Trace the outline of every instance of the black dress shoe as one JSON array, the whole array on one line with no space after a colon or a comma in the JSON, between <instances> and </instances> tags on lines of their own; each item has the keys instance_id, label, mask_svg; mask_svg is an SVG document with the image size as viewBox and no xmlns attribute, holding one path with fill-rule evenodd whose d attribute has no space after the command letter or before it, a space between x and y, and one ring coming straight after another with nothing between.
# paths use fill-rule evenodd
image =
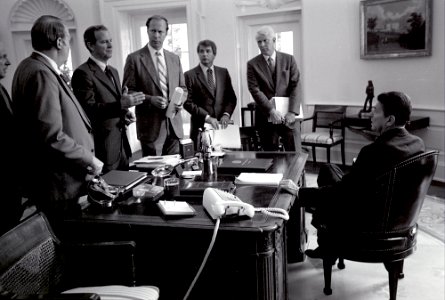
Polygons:
<instances>
[{"instance_id":1,"label":"black dress shoe","mask_svg":"<svg viewBox=\"0 0 445 300\"><path fill-rule=\"evenodd\" d=\"M305 254L309 257L315 259L321 259L323 258L322 253L322 251L320 247L315 248L317 249L309 249L305 251Z\"/></svg>"}]
</instances>

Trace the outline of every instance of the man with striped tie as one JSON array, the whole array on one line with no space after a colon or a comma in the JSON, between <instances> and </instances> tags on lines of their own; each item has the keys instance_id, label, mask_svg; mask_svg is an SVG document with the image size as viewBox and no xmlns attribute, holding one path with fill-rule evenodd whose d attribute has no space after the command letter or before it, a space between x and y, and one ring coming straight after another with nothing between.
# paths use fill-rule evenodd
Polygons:
<instances>
[{"instance_id":1,"label":"man with striped tie","mask_svg":"<svg viewBox=\"0 0 445 300\"><path fill-rule=\"evenodd\" d=\"M176 87L181 87L186 93L186 88L182 68L179 57L173 53L163 49L163 43L166 37L168 30L168 22L166 18L158 15L154 15L147 20L146 24L149 41L147 46L128 55L124 70L124 74L123 85L128 87L129 92L142 91L145 95L145 99L144 103L136 107L136 118L137 136L141 143L142 151L142 156L155 155L179 154L179 139L183 139L183 121L180 113L176 113L172 118L166 117L166 110L175 90ZM182 109L182 105L175 105L178 112Z\"/></svg>"}]
</instances>

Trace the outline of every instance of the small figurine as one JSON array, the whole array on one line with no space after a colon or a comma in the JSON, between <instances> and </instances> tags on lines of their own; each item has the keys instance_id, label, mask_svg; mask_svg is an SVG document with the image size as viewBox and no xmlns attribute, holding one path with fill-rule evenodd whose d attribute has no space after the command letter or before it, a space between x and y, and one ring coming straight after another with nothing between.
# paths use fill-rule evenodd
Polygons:
<instances>
[{"instance_id":1,"label":"small figurine","mask_svg":"<svg viewBox=\"0 0 445 300\"><path fill-rule=\"evenodd\" d=\"M366 97L363 109L359 111L359 116L362 117L362 114L365 115L368 113L372 112L372 103L374 96L374 88L373 84L371 80L369 80L366 89ZM368 104L369 102L369 106Z\"/></svg>"}]
</instances>

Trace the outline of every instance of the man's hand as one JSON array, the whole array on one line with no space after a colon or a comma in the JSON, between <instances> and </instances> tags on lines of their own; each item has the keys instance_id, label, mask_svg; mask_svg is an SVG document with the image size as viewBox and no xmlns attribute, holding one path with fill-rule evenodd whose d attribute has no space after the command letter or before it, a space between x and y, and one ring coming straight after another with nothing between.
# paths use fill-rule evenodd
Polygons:
<instances>
[{"instance_id":1,"label":"man's hand","mask_svg":"<svg viewBox=\"0 0 445 300\"><path fill-rule=\"evenodd\" d=\"M125 109L133 106L141 104L145 99L145 95L141 92L135 92L131 94L128 94L128 89L125 85L121 99L121 108Z\"/></svg>"},{"instance_id":2,"label":"man's hand","mask_svg":"<svg viewBox=\"0 0 445 300\"><path fill-rule=\"evenodd\" d=\"M281 113L275 109L272 109L270 113L270 118L273 124L282 124L284 120L284 119Z\"/></svg>"},{"instance_id":3,"label":"man's hand","mask_svg":"<svg viewBox=\"0 0 445 300\"><path fill-rule=\"evenodd\" d=\"M160 109L166 109L168 104L168 100L165 98L161 96L152 96L151 99L151 104L156 107Z\"/></svg>"},{"instance_id":4,"label":"man's hand","mask_svg":"<svg viewBox=\"0 0 445 300\"><path fill-rule=\"evenodd\" d=\"M221 117L220 121L221 127L222 129L226 129L230 120L230 117L226 114L225 114Z\"/></svg>"},{"instance_id":5,"label":"man's hand","mask_svg":"<svg viewBox=\"0 0 445 300\"><path fill-rule=\"evenodd\" d=\"M175 107L175 112L177 113L179 112L183 109L183 105L181 101L181 104L176 104L175 102L174 106L175 105L174 109Z\"/></svg>"},{"instance_id":6,"label":"man's hand","mask_svg":"<svg viewBox=\"0 0 445 300\"><path fill-rule=\"evenodd\" d=\"M206 118L205 122L209 124L211 124L214 129L219 129L219 125L217 119L212 117L208 116L208 118Z\"/></svg>"},{"instance_id":7,"label":"man's hand","mask_svg":"<svg viewBox=\"0 0 445 300\"><path fill-rule=\"evenodd\" d=\"M127 125L127 126L136 121L136 117L134 113L132 111L128 111L125 116L125 125Z\"/></svg>"},{"instance_id":8,"label":"man's hand","mask_svg":"<svg viewBox=\"0 0 445 300\"><path fill-rule=\"evenodd\" d=\"M287 114L286 112L285 119L285 124L288 125L293 125L291 124L295 123L296 119L296 114L292 112L288 112Z\"/></svg>"},{"instance_id":9,"label":"man's hand","mask_svg":"<svg viewBox=\"0 0 445 300\"><path fill-rule=\"evenodd\" d=\"M284 179L280 181L279 186L279 187L293 195L299 196L298 195L299 188L292 180L288 179Z\"/></svg>"},{"instance_id":10,"label":"man's hand","mask_svg":"<svg viewBox=\"0 0 445 300\"><path fill-rule=\"evenodd\" d=\"M88 166L87 168L88 172L86 178L86 180L91 180L93 177L101 174L103 167L104 163L94 156L93 159L92 165Z\"/></svg>"}]
</instances>

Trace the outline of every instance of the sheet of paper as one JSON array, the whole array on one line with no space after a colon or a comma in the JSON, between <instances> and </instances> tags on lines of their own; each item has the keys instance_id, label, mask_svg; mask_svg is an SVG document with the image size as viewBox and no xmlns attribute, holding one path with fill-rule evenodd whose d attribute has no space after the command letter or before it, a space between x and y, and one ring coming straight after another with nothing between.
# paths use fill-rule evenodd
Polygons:
<instances>
[{"instance_id":1,"label":"sheet of paper","mask_svg":"<svg viewBox=\"0 0 445 300\"><path fill-rule=\"evenodd\" d=\"M135 164L141 164L157 166L166 165L170 165L174 166L178 164L180 162L181 158L179 154L174 154L174 155L154 156L146 156L134 161Z\"/></svg>"},{"instance_id":2,"label":"sheet of paper","mask_svg":"<svg viewBox=\"0 0 445 300\"><path fill-rule=\"evenodd\" d=\"M235 149L241 149L241 140L240 135L239 126L235 124L229 124L226 129L223 129L213 130L213 140L212 144L214 148L218 148L218 146L224 149L224 148Z\"/></svg>"},{"instance_id":3,"label":"sheet of paper","mask_svg":"<svg viewBox=\"0 0 445 300\"><path fill-rule=\"evenodd\" d=\"M275 109L280 112L283 116L289 111L289 97L274 97L274 101ZM296 117L297 120L301 120L304 118L302 106L300 103L299 109L299 113Z\"/></svg>"},{"instance_id":4,"label":"sheet of paper","mask_svg":"<svg viewBox=\"0 0 445 300\"><path fill-rule=\"evenodd\" d=\"M184 92L182 88L178 87L176 87L171 100L166 111L166 117L171 118L173 118L176 114L175 108L175 104L179 105L180 104L182 103L182 99Z\"/></svg>"},{"instance_id":5,"label":"sheet of paper","mask_svg":"<svg viewBox=\"0 0 445 300\"><path fill-rule=\"evenodd\" d=\"M278 186L283 177L283 173L242 173L237 177L235 179L235 184L256 185L267 185Z\"/></svg>"}]
</instances>

